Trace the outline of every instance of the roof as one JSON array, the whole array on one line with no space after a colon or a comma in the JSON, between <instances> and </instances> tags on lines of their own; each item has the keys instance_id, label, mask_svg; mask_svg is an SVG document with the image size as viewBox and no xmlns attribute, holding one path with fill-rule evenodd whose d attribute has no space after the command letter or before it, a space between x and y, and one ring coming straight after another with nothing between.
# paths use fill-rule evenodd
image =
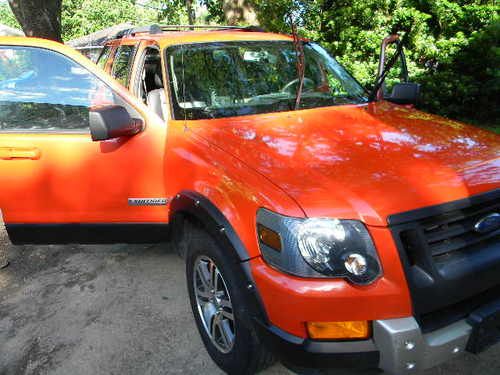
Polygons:
<instances>
[{"instance_id":1,"label":"roof","mask_svg":"<svg viewBox=\"0 0 500 375\"><path fill-rule=\"evenodd\" d=\"M194 26L196 30L185 30L190 27L185 25L175 26L163 26L153 25L148 28L140 28L125 30L122 34L115 42L122 41L147 40L156 41L162 48L174 45L220 41L249 41L272 40L292 40L293 38L289 35L266 32L257 28L233 27L221 27L220 29L216 26ZM178 32L173 29L178 27Z\"/></svg>"}]
</instances>

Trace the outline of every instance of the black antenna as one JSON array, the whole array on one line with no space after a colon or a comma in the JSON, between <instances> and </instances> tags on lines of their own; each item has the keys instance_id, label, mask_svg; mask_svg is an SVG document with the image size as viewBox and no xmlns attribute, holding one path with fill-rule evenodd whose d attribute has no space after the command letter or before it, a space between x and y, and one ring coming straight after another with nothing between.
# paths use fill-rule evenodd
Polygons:
<instances>
[{"instance_id":1,"label":"black antenna","mask_svg":"<svg viewBox=\"0 0 500 375\"><path fill-rule=\"evenodd\" d=\"M289 13L289 17L290 21L293 40L297 60L296 67L298 78L299 84L297 89L295 105L295 110L298 110L300 107L301 97L303 89L304 78L305 72L305 60L303 44L299 37L298 37L296 25L294 21L292 13Z\"/></svg>"},{"instance_id":2,"label":"black antenna","mask_svg":"<svg viewBox=\"0 0 500 375\"><path fill-rule=\"evenodd\" d=\"M183 110L184 116L184 129L186 132L187 128L187 122L186 95L186 91L185 72L184 51L184 46L185 45L181 44L181 55L182 75L182 93L184 106Z\"/></svg>"}]
</instances>

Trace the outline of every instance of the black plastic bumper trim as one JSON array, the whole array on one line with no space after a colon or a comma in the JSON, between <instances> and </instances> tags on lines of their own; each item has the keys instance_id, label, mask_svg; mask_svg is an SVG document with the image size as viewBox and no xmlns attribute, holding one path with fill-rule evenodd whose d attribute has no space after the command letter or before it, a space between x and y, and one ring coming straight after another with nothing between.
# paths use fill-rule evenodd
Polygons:
<instances>
[{"instance_id":1,"label":"black plastic bumper trim","mask_svg":"<svg viewBox=\"0 0 500 375\"><path fill-rule=\"evenodd\" d=\"M336 368L356 368L360 369L377 368L380 360L380 353L375 348L372 340L335 342L331 341L322 341L300 338L285 332L274 326L257 322L260 334L265 343L282 362L285 366L293 368L321 369Z\"/></svg>"}]
</instances>

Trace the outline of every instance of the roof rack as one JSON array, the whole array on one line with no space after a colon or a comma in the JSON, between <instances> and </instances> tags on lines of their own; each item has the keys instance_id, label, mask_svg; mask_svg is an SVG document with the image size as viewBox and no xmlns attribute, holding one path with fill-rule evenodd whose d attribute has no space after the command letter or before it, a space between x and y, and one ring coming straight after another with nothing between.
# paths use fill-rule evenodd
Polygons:
<instances>
[{"instance_id":1,"label":"roof rack","mask_svg":"<svg viewBox=\"0 0 500 375\"><path fill-rule=\"evenodd\" d=\"M140 33L159 34L165 31L179 31L200 29L209 30L234 30L252 32L265 32L262 28L255 26L237 26L203 25L164 25L152 24L154 25L140 27L136 27L120 31L116 34L115 38L119 39L128 36L132 36Z\"/></svg>"}]
</instances>

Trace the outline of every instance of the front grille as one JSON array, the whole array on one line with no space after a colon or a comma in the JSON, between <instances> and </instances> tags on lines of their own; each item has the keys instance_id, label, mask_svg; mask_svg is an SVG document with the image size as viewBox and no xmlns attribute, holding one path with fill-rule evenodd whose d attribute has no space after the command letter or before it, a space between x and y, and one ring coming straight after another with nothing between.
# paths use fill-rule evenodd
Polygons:
<instances>
[{"instance_id":1,"label":"front grille","mask_svg":"<svg viewBox=\"0 0 500 375\"><path fill-rule=\"evenodd\" d=\"M491 192L471 197L467 199L390 216L388 220L405 270L412 298L415 315L422 325L424 330L437 328L451 323L462 318L470 312L468 308L491 298L499 298L500 282L500 228L484 233L477 232L474 227L479 220L493 213L500 213L500 188Z\"/></svg>"},{"instance_id":2,"label":"front grille","mask_svg":"<svg viewBox=\"0 0 500 375\"><path fill-rule=\"evenodd\" d=\"M422 231L423 239L430 255L438 260L442 259L447 255L453 252L465 250L473 247L480 246L485 242L494 241L500 234L500 229L486 233L478 233L473 229L478 220L490 214L496 213L500 213L500 199L495 202L484 202L480 204L430 217L416 222ZM404 245L408 247L411 252L411 242Z\"/></svg>"}]
</instances>

